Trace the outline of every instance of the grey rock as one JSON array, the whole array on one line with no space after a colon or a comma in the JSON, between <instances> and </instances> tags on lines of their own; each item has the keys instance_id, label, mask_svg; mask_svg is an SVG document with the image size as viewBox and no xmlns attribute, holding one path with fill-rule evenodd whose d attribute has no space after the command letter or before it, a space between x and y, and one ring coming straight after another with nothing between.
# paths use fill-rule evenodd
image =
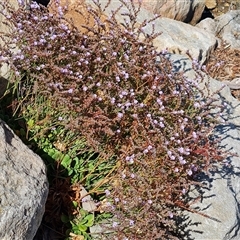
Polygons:
<instances>
[{"instance_id":1,"label":"grey rock","mask_svg":"<svg viewBox=\"0 0 240 240\"><path fill-rule=\"evenodd\" d=\"M44 213L46 200L48 193L48 184L45 166L41 158L35 154L25 145L21 141L3 121L0 121L0 164L1 168L0 177L1 182L0 187L0 240L7 240L13 239L20 240L32 240L40 224Z\"/></svg>"},{"instance_id":2,"label":"grey rock","mask_svg":"<svg viewBox=\"0 0 240 240\"><path fill-rule=\"evenodd\" d=\"M153 0L151 1L147 0L143 0L142 2L142 6L147 9L147 10L156 14L160 14L163 17L170 18L179 21L189 23L193 25L195 25L200 19L204 10L205 6L205 0L180 1L170 0Z\"/></svg>"},{"instance_id":3,"label":"grey rock","mask_svg":"<svg viewBox=\"0 0 240 240\"><path fill-rule=\"evenodd\" d=\"M205 174L199 175L197 179L204 187L199 189L193 187L188 197L193 200L200 195L201 199L190 206L190 209L197 211L199 214L188 211L183 211L184 221L178 226L184 226L184 231L185 237L182 239L207 240L226 240L231 239L236 240L240 239L240 167L239 156L230 156L223 161L227 164L216 164L216 168L211 171L209 175ZM219 124L215 129L214 134L221 138L220 145L223 150L227 150L233 154L240 153L240 102L231 95L230 88L226 85L224 86L222 82L213 79L202 73L205 77L204 84L208 87L204 90L214 95L218 105L224 106L224 110ZM194 79L195 73L191 67L191 62L183 56L173 55L169 57L173 62L176 69L184 71L186 76ZM220 89L223 89L218 93L215 92ZM202 214L208 215L209 217L201 215Z\"/></svg>"},{"instance_id":4,"label":"grey rock","mask_svg":"<svg viewBox=\"0 0 240 240\"><path fill-rule=\"evenodd\" d=\"M216 33L216 21L215 23L214 19L210 18L206 18L204 19L197 24L196 23L196 27L198 27L208 32L210 32L210 33L215 35Z\"/></svg>"},{"instance_id":5,"label":"grey rock","mask_svg":"<svg viewBox=\"0 0 240 240\"><path fill-rule=\"evenodd\" d=\"M162 17L154 21L155 32L160 32L161 34L154 41L154 45L159 52L166 49L170 52L180 54L178 53L185 54L188 50L192 57L203 63L208 59L210 55L214 50L217 44L217 38L211 33L207 32L203 29L197 28L188 24L182 22L167 18ZM154 17L153 13L142 8L139 13L137 19L139 24ZM129 11L123 6L116 16L117 20L121 23L124 23L124 19L128 20L130 19L123 14ZM118 1L112 1L106 10L106 14L110 16L113 10L114 10L122 4ZM145 33L151 34L152 30L152 23L149 23L144 29ZM100 2L103 6L107 5L105 0L100 0ZM86 0L86 3L90 4L93 2L90 0ZM81 15L78 16L81 17Z\"/></svg>"},{"instance_id":6,"label":"grey rock","mask_svg":"<svg viewBox=\"0 0 240 240\"><path fill-rule=\"evenodd\" d=\"M232 48L236 49L240 49L240 10L234 10L227 12L227 13L220 16L215 19L216 23L216 34L217 34L225 41L229 44L230 44Z\"/></svg>"},{"instance_id":7,"label":"grey rock","mask_svg":"<svg viewBox=\"0 0 240 240\"><path fill-rule=\"evenodd\" d=\"M236 78L230 81L227 80L223 81L222 82L227 85L230 89L236 90L240 89L240 78Z\"/></svg>"}]
</instances>

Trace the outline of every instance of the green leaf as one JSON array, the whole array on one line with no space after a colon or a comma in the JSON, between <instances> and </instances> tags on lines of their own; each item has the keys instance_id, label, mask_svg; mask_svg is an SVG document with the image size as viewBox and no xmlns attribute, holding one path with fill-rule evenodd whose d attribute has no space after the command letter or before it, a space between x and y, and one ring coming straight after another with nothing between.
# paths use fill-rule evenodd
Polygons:
<instances>
[{"instance_id":1,"label":"green leaf","mask_svg":"<svg viewBox=\"0 0 240 240\"><path fill-rule=\"evenodd\" d=\"M34 125L34 120L33 119L29 119L27 122L28 127L32 128Z\"/></svg>"},{"instance_id":2,"label":"green leaf","mask_svg":"<svg viewBox=\"0 0 240 240\"><path fill-rule=\"evenodd\" d=\"M72 203L75 209L76 207L77 209L78 205L77 201L72 201Z\"/></svg>"},{"instance_id":3,"label":"green leaf","mask_svg":"<svg viewBox=\"0 0 240 240\"><path fill-rule=\"evenodd\" d=\"M78 224L78 229L82 232L86 232L87 228L85 225L80 224L79 226Z\"/></svg>"},{"instance_id":4,"label":"green leaf","mask_svg":"<svg viewBox=\"0 0 240 240\"><path fill-rule=\"evenodd\" d=\"M63 159L62 158L61 164L63 167L68 168L70 165L72 160L70 156L67 154L66 154Z\"/></svg>"},{"instance_id":5,"label":"green leaf","mask_svg":"<svg viewBox=\"0 0 240 240\"><path fill-rule=\"evenodd\" d=\"M88 222L84 225L88 227L89 227L93 226L94 220L94 215L92 214L90 214L86 216L85 219L87 219Z\"/></svg>"}]
</instances>

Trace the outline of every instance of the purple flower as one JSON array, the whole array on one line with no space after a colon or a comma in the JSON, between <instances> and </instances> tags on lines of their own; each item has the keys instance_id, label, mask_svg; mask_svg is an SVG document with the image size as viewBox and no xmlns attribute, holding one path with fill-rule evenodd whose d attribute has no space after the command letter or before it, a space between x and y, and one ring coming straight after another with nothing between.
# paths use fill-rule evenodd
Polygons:
<instances>
[{"instance_id":1,"label":"purple flower","mask_svg":"<svg viewBox=\"0 0 240 240\"><path fill-rule=\"evenodd\" d=\"M173 214L174 213L170 212L168 214L170 218L173 218Z\"/></svg>"},{"instance_id":2,"label":"purple flower","mask_svg":"<svg viewBox=\"0 0 240 240\"><path fill-rule=\"evenodd\" d=\"M134 221L133 220L129 220L129 225L132 226L134 225Z\"/></svg>"},{"instance_id":3,"label":"purple flower","mask_svg":"<svg viewBox=\"0 0 240 240\"><path fill-rule=\"evenodd\" d=\"M109 190L105 190L106 197L107 196L109 196L111 194Z\"/></svg>"},{"instance_id":4,"label":"purple flower","mask_svg":"<svg viewBox=\"0 0 240 240\"><path fill-rule=\"evenodd\" d=\"M117 116L120 120L123 116L123 113L119 112L117 115Z\"/></svg>"},{"instance_id":5,"label":"purple flower","mask_svg":"<svg viewBox=\"0 0 240 240\"><path fill-rule=\"evenodd\" d=\"M117 222L113 222L112 225L113 228L115 228L119 225L118 224Z\"/></svg>"},{"instance_id":6,"label":"purple flower","mask_svg":"<svg viewBox=\"0 0 240 240\"><path fill-rule=\"evenodd\" d=\"M71 87L68 91L69 94L72 94L73 93L73 89Z\"/></svg>"},{"instance_id":7,"label":"purple flower","mask_svg":"<svg viewBox=\"0 0 240 240\"><path fill-rule=\"evenodd\" d=\"M88 88L85 86L83 86L83 91L86 92Z\"/></svg>"},{"instance_id":8,"label":"purple flower","mask_svg":"<svg viewBox=\"0 0 240 240\"><path fill-rule=\"evenodd\" d=\"M188 171L187 169L187 173L190 177L193 173L191 169L190 168Z\"/></svg>"},{"instance_id":9,"label":"purple flower","mask_svg":"<svg viewBox=\"0 0 240 240\"><path fill-rule=\"evenodd\" d=\"M147 200L148 204L152 205L150 204L152 204L152 200L148 200L148 202Z\"/></svg>"}]
</instances>

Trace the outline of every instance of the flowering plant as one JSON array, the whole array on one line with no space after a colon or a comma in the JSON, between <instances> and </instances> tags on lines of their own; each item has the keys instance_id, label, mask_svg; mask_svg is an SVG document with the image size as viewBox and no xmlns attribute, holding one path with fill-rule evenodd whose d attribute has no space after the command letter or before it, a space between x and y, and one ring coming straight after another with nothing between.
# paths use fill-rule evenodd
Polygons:
<instances>
[{"instance_id":1,"label":"flowering plant","mask_svg":"<svg viewBox=\"0 0 240 240\"><path fill-rule=\"evenodd\" d=\"M35 137L50 134L53 129L60 128L64 134L58 136L58 140L64 141L67 132L72 132L72 139L66 143L66 147L61 151L69 151L77 138L85 139L87 149L91 148L99 155L98 159L111 162L112 166L104 180L105 193L104 200L99 203L99 210L112 213L111 223L103 226L111 231L113 236L117 236L121 239L154 239L172 236L177 233L175 221L179 208L187 209L188 205L184 197L193 183L195 174L208 169L214 161L221 159L221 153L211 135L216 122L210 113L215 106L213 96L205 96L199 86L202 80L200 68L197 62L192 62L197 74L195 79L186 78L183 73L175 71L166 51L158 52L153 45L153 39L159 35L153 31L150 36L145 34L144 27L159 17L148 20L138 25L136 20L141 6L136 7L132 1L119 1L128 8L130 20L120 26L115 17L121 9L115 11L103 21L101 17L103 10L99 2L95 1L95 7L87 7L86 24L82 26L86 31L81 31L64 18L64 9L59 6L57 15L50 13L35 3L31 4L30 10L21 8L14 12L7 4L10 15L4 13L12 29L7 44L0 49L2 63L8 63L13 73L11 82L17 91L17 100L20 106L18 114L33 122L27 126L29 131ZM87 22L90 17L94 19L96 25L88 27ZM16 51L10 51L8 46L15 46ZM138 39L140 35L146 36L142 40ZM46 107L51 110L46 112Z\"/></svg>"}]
</instances>

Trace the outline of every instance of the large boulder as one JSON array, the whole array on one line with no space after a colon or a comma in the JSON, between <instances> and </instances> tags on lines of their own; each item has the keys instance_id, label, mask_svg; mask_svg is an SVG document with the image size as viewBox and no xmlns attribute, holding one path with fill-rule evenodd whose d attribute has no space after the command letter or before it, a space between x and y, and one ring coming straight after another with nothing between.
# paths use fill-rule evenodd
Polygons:
<instances>
[{"instance_id":1,"label":"large boulder","mask_svg":"<svg viewBox=\"0 0 240 240\"><path fill-rule=\"evenodd\" d=\"M182 22L167 18L162 17L155 20L154 24L156 32L161 32L161 34L154 40L154 44L159 51L167 49L171 52L176 53L180 53L185 54L188 50L193 57L203 63L207 60L210 55L214 50L217 44L217 39L214 34L208 33L203 29L197 28L188 24ZM68 4L67 10L65 13L66 19L71 19L75 26L80 30L82 30L82 25L84 24L84 20L82 16L79 12L80 11L87 14L87 8L85 4L89 4L93 6L92 0L85 0L84 3L79 0L71 0ZM144 8L141 8L137 20L140 26L140 24L147 19L154 18L154 14ZM117 9L121 5L121 1L111 1L106 10L102 18L105 19L112 14L112 11ZM128 11L124 5L116 16L119 23L124 23L124 19L129 20L127 16L123 15ZM52 0L49 5L50 11L54 12L58 12L59 8L57 7L56 2ZM152 31L152 23L144 27L144 32L150 34ZM60 2L62 7L66 6L67 0L61 0ZM102 6L106 5L106 0L99 0ZM94 24L93 19L90 19L89 26L93 26Z\"/></svg>"},{"instance_id":2,"label":"large boulder","mask_svg":"<svg viewBox=\"0 0 240 240\"><path fill-rule=\"evenodd\" d=\"M0 120L0 162L1 168L0 177L1 181L0 188L0 239L5 240L15 239L20 240L29 240L33 238L41 222L44 213L46 200L48 193L48 183L46 175L46 168L41 158L35 154L25 145L21 141L4 122Z\"/></svg>"},{"instance_id":3,"label":"large boulder","mask_svg":"<svg viewBox=\"0 0 240 240\"><path fill-rule=\"evenodd\" d=\"M240 50L240 10L234 10L227 12L227 13L220 16L215 19L216 23L216 31L223 40L230 44L232 48Z\"/></svg>"},{"instance_id":4,"label":"large boulder","mask_svg":"<svg viewBox=\"0 0 240 240\"><path fill-rule=\"evenodd\" d=\"M206 4L205 0L180 1L170 0L159 0L151 1L143 0L142 3L143 3L143 7L147 9L149 11L154 13L155 14L159 14L163 17L164 17L187 23L189 23L193 25L197 24L199 20L200 20L204 10ZM138 0L134 1L138 2Z\"/></svg>"},{"instance_id":5,"label":"large boulder","mask_svg":"<svg viewBox=\"0 0 240 240\"><path fill-rule=\"evenodd\" d=\"M184 237L181 239L194 239L198 240L207 239L231 239L236 240L240 239L239 207L240 205L240 190L239 171L240 167L239 156L233 156L225 158L223 165L216 164L216 169L212 170L209 174L201 174L195 179L203 186L200 188L195 188L193 187L189 195L190 202L195 202L189 206L190 211L184 211L183 214L185 220L178 225L183 227L184 231L182 233ZM222 82L212 79L204 73L201 74L205 77L204 83L208 87L204 90L210 94L215 93L214 97L217 105L224 106L224 110L220 119L220 123L215 129L214 134L221 138L220 146L221 146L223 150L227 150L234 154L240 153L240 132L239 128L240 116L240 102L232 96L229 87L222 84ZM173 62L175 67L178 71L183 71L188 78L194 78L195 72L192 68L192 63L186 57L178 55L171 55L170 58ZM201 197L196 201L193 200L199 196ZM216 94L221 88L223 89Z\"/></svg>"},{"instance_id":6,"label":"large boulder","mask_svg":"<svg viewBox=\"0 0 240 240\"><path fill-rule=\"evenodd\" d=\"M154 13L155 14L159 14L163 17L169 18L180 21L188 23L194 25L200 20L205 7L205 0L180 1L170 0L155 0L151 1L147 0L142 0L143 6L145 8L149 11ZM139 0L135 0L136 3Z\"/></svg>"}]
</instances>

